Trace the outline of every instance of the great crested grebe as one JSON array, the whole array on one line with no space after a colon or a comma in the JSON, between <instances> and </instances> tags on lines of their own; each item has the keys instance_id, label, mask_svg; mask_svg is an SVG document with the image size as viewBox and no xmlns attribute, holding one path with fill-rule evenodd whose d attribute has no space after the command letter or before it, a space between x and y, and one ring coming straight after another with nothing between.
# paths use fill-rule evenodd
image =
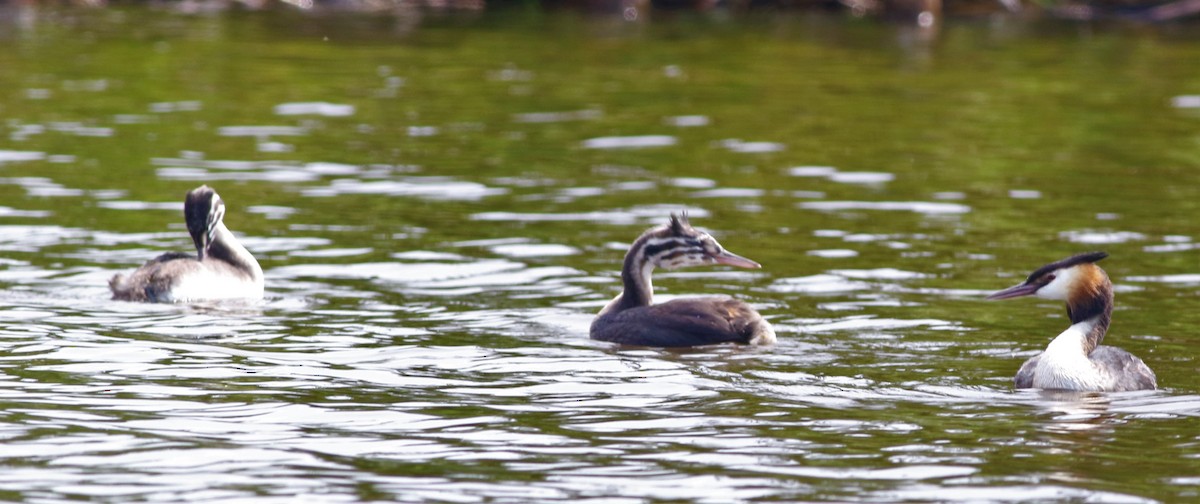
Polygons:
<instances>
[{"instance_id":1,"label":"great crested grebe","mask_svg":"<svg viewBox=\"0 0 1200 504\"><path fill-rule=\"evenodd\" d=\"M108 282L115 301L119 300L168 303L223 299L262 299L264 290L263 272L253 255L243 247L223 223L225 207L219 195L205 184L187 193L184 204L185 222L198 254L174 252L167 253L149 261L128 276L117 274Z\"/></svg>"},{"instance_id":2,"label":"great crested grebe","mask_svg":"<svg viewBox=\"0 0 1200 504\"><path fill-rule=\"evenodd\" d=\"M656 305L652 304L651 273L657 266L669 269L710 264L721 264L745 268L761 268L758 263L728 252L711 236L692 227L685 216L672 214L668 225L652 228L635 240L626 255L622 272L624 291L602 309L590 328L591 339L630 345L669 347L682 347L732 342L741 344L762 345L775 343L776 336L771 326L751 307L742 301L723 297L710 297L678 299Z\"/></svg>"},{"instance_id":3,"label":"great crested grebe","mask_svg":"<svg viewBox=\"0 0 1200 504\"><path fill-rule=\"evenodd\" d=\"M1032 273L1025 282L990 295L986 299L997 300L1033 295L1043 299L1065 301L1071 326L1051 341L1044 352L1027 360L1015 375L1014 384L1016 388L1081 391L1112 391L1151 390L1157 387L1155 373L1139 358L1120 348L1100 345L1110 324L1113 307L1113 286L1105 272L1094 263L1108 256L1106 252L1092 252L1077 255L1043 266Z\"/></svg>"}]
</instances>

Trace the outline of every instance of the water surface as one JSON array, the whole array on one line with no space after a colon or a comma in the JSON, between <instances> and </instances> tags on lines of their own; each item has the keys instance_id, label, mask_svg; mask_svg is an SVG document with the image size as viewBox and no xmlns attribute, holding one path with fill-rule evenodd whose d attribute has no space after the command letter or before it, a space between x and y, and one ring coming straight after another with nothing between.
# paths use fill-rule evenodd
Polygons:
<instances>
[{"instance_id":1,"label":"water surface","mask_svg":"<svg viewBox=\"0 0 1200 504\"><path fill-rule=\"evenodd\" d=\"M0 357L3 361L0 498L15 501L432 501L473 502L697 500L968 501L1054 500L1140 502L1191 500L1200 490L1200 389L1192 335L1200 317L1197 204L1200 118L1188 104L1200 91L1200 43L1185 30L971 21L948 22L934 34L851 19L782 15L768 19L676 16L639 24L570 15L492 12L474 17L424 19L236 13L192 16L145 10L21 11L8 9L0 35ZM706 293L735 295L754 304L775 324L781 343L770 348L713 347L682 351L615 347L586 339L591 316L619 291L618 268L625 248L642 230L684 210L728 248L763 263L763 270L694 269L656 274L658 299ZM1109 342L1138 354L1159 374L1160 392L1071 394L1010 390L1011 375L1067 324L1061 305L1031 299L989 304L982 296L1015 283L1043 263L1095 248L1112 254L1103 264L1117 284L1118 308ZM202 183L217 187L229 207L226 221L265 266L268 298L262 303L156 307L109 301L106 280L164 251L189 249L179 209L184 192Z\"/></svg>"}]
</instances>

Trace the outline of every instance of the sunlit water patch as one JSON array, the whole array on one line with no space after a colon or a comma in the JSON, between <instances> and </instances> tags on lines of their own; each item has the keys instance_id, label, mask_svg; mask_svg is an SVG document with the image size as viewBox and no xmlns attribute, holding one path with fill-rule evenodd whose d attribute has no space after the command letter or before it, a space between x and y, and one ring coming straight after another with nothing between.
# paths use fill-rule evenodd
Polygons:
<instances>
[{"instance_id":1,"label":"sunlit water patch","mask_svg":"<svg viewBox=\"0 0 1200 504\"><path fill-rule=\"evenodd\" d=\"M1130 241L1140 241L1147 238L1143 233L1124 231L1103 231L1081 230L1072 230L1059 233L1061 237L1073 243L1090 244L1105 244L1122 243Z\"/></svg>"},{"instance_id":2,"label":"sunlit water patch","mask_svg":"<svg viewBox=\"0 0 1200 504\"><path fill-rule=\"evenodd\" d=\"M717 186L717 182L711 179L699 177L677 177L667 181L668 184L677 187L695 189L709 189Z\"/></svg>"},{"instance_id":3,"label":"sunlit water patch","mask_svg":"<svg viewBox=\"0 0 1200 504\"><path fill-rule=\"evenodd\" d=\"M1042 198L1042 192L1035 190L1010 190L1008 193L1009 197L1015 199L1038 199Z\"/></svg>"},{"instance_id":4,"label":"sunlit water patch","mask_svg":"<svg viewBox=\"0 0 1200 504\"><path fill-rule=\"evenodd\" d=\"M218 129L218 134L222 136L235 137L253 137L264 139L273 136L298 136L305 135L309 132L302 127L288 126L223 126Z\"/></svg>"},{"instance_id":5,"label":"sunlit water patch","mask_svg":"<svg viewBox=\"0 0 1200 504\"><path fill-rule=\"evenodd\" d=\"M1150 276L1131 276L1123 277L1122 280L1133 282L1149 282L1173 284L1200 284L1200 273L1188 273L1186 274L1160 275Z\"/></svg>"},{"instance_id":6,"label":"sunlit water patch","mask_svg":"<svg viewBox=\"0 0 1200 504\"><path fill-rule=\"evenodd\" d=\"M825 178L831 181L840 183L869 185L886 183L895 179L895 174L887 172L842 171L834 167L826 166L796 166L786 170L786 174L796 177L814 177Z\"/></svg>"},{"instance_id":7,"label":"sunlit water patch","mask_svg":"<svg viewBox=\"0 0 1200 504\"><path fill-rule=\"evenodd\" d=\"M51 216L53 212L42 210L29 210L17 209L5 206L0 206L0 217L36 218L42 218Z\"/></svg>"},{"instance_id":8,"label":"sunlit water patch","mask_svg":"<svg viewBox=\"0 0 1200 504\"><path fill-rule=\"evenodd\" d=\"M522 257L549 257L573 255L579 253L579 250L573 247L556 244L537 244L517 243L496 244L489 249L494 253L500 255L517 258Z\"/></svg>"},{"instance_id":9,"label":"sunlit water patch","mask_svg":"<svg viewBox=\"0 0 1200 504\"><path fill-rule=\"evenodd\" d=\"M518 262L496 259L456 262L369 263L345 265L330 265L312 264L287 266L273 269L270 273L281 278L309 278L331 281L342 279L357 279L381 282L393 289L433 295L463 296L499 290L514 291L533 289L550 289L556 284L551 279L561 279L577 275L573 269L561 267L528 267Z\"/></svg>"},{"instance_id":10,"label":"sunlit water patch","mask_svg":"<svg viewBox=\"0 0 1200 504\"><path fill-rule=\"evenodd\" d=\"M682 208L676 206L662 205L638 206L622 210L599 211L582 213L525 213L503 212L485 212L472 215L471 218L484 221L523 221L527 222L550 221L574 221L603 222L611 224L630 224L640 222L649 222L654 223L665 222L664 217L672 213L685 212L691 217L698 218L704 218L710 216L709 212L703 209L689 206Z\"/></svg>"},{"instance_id":11,"label":"sunlit water patch","mask_svg":"<svg viewBox=\"0 0 1200 504\"><path fill-rule=\"evenodd\" d=\"M602 111L594 109L586 109L582 110L554 112L531 112L516 114L513 115L512 120L518 123L553 123L571 121L579 121L596 119L602 117Z\"/></svg>"},{"instance_id":12,"label":"sunlit water patch","mask_svg":"<svg viewBox=\"0 0 1200 504\"><path fill-rule=\"evenodd\" d=\"M365 181L358 179L335 179L328 186L307 188L302 191L305 196L328 197L353 194L384 194L394 196L410 196L424 198L446 200L474 200L507 193L507 188L490 187L477 182L463 181L445 177L405 177L398 180L376 181Z\"/></svg>"},{"instance_id":13,"label":"sunlit water patch","mask_svg":"<svg viewBox=\"0 0 1200 504\"><path fill-rule=\"evenodd\" d=\"M846 258L855 257L859 255L858 251L851 249L816 249L807 251L806 254L811 256L834 259L839 258Z\"/></svg>"},{"instance_id":14,"label":"sunlit water patch","mask_svg":"<svg viewBox=\"0 0 1200 504\"><path fill-rule=\"evenodd\" d=\"M116 131L112 128L86 125L80 122L51 122L46 125L49 131L64 133L76 136L91 137L112 137Z\"/></svg>"},{"instance_id":15,"label":"sunlit water patch","mask_svg":"<svg viewBox=\"0 0 1200 504\"><path fill-rule=\"evenodd\" d=\"M738 139L727 139L717 142L717 145L733 152L744 153L770 153L782 151L786 149L786 145L777 142L761 141L745 141Z\"/></svg>"},{"instance_id":16,"label":"sunlit water patch","mask_svg":"<svg viewBox=\"0 0 1200 504\"><path fill-rule=\"evenodd\" d=\"M702 115L683 115L679 116L673 116L664 118L664 123L679 127L700 127L709 125L711 121L709 117Z\"/></svg>"},{"instance_id":17,"label":"sunlit water patch","mask_svg":"<svg viewBox=\"0 0 1200 504\"><path fill-rule=\"evenodd\" d=\"M287 116L294 115L314 115L332 117L345 117L352 116L355 112L355 107L351 105L322 102L295 102L291 103L284 103L274 106L274 114L281 115Z\"/></svg>"},{"instance_id":18,"label":"sunlit water patch","mask_svg":"<svg viewBox=\"0 0 1200 504\"><path fill-rule=\"evenodd\" d=\"M162 167L157 170L158 176L165 179L192 180L204 181L209 180L228 180L245 181L256 180L278 182L303 182L319 180L326 177L343 176L360 176L364 178L385 178L398 174L405 174L419 171L414 167L379 164L364 166L322 161L303 163L293 163L278 161L206 160L198 156L179 158L155 158L151 162Z\"/></svg>"},{"instance_id":19,"label":"sunlit water patch","mask_svg":"<svg viewBox=\"0 0 1200 504\"><path fill-rule=\"evenodd\" d=\"M765 192L764 190L751 188L721 188L702 191L698 191L691 194L692 197L699 198L754 198L761 197Z\"/></svg>"},{"instance_id":20,"label":"sunlit water patch","mask_svg":"<svg viewBox=\"0 0 1200 504\"><path fill-rule=\"evenodd\" d=\"M157 113L188 112L193 112L202 110L202 101L186 100L185 101L167 102L157 102L149 104L149 111Z\"/></svg>"},{"instance_id":21,"label":"sunlit water patch","mask_svg":"<svg viewBox=\"0 0 1200 504\"><path fill-rule=\"evenodd\" d=\"M908 202L902 201L813 201L798 203L799 208L833 212L859 210L884 211L906 211L925 214L961 214L971 212L971 207L961 204L915 201Z\"/></svg>"},{"instance_id":22,"label":"sunlit water patch","mask_svg":"<svg viewBox=\"0 0 1200 504\"><path fill-rule=\"evenodd\" d=\"M43 152L29 151L0 150L0 163L27 161L35 161L44 159L47 155Z\"/></svg>"},{"instance_id":23,"label":"sunlit water patch","mask_svg":"<svg viewBox=\"0 0 1200 504\"><path fill-rule=\"evenodd\" d=\"M99 207L108 209L137 211L150 210L167 210L182 211L183 207L182 202L151 202L120 200L102 201L97 204Z\"/></svg>"},{"instance_id":24,"label":"sunlit water patch","mask_svg":"<svg viewBox=\"0 0 1200 504\"><path fill-rule=\"evenodd\" d=\"M808 294L839 293L865 290L870 287L869 283L850 279L842 275L828 274L819 274L804 277L784 278L775 280L770 288L778 292L797 294L801 293Z\"/></svg>"},{"instance_id":25,"label":"sunlit water patch","mask_svg":"<svg viewBox=\"0 0 1200 504\"><path fill-rule=\"evenodd\" d=\"M586 140L582 143L582 147L589 149L620 149L643 148L672 146L677 143L677 139L673 136L661 135L644 135L640 136L606 137L599 137Z\"/></svg>"}]
</instances>

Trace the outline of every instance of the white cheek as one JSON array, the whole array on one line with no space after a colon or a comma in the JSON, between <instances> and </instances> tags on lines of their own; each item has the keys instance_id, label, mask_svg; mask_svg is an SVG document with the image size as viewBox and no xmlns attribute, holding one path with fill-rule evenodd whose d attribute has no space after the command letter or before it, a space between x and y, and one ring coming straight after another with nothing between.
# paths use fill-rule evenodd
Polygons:
<instances>
[{"instance_id":1,"label":"white cheek","mask_svg":"<svg viewBox=\"0 0 1200 504\"><path fill-rule=\"evenodd\" d=\"M1036 296L1043 299L1054 300L1065 300L1068 298L1069 288L1074 282L1076 274L1076 270L1072 269L1059 270L1055 272L1056 278L1051 282L1037 291Z\"/></svg>"}]
</instances>

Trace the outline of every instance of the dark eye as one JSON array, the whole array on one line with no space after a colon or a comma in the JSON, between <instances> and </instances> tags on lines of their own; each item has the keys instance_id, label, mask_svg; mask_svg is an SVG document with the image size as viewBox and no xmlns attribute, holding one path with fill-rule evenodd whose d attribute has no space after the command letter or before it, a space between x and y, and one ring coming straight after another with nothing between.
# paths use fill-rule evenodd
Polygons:
<instances>
[{"instance_id":1,"label":"dark eye","mask_svg":"<svg viewBox=\"0 0 1200 504\"><path fill-rule=\"evenodd\" d=\"M1052 274L1048 274L1050 275L1046 275L1045 280L1046 283L1050 283L1056 279L1056 275Z\"/></svg>"}]
</instances>

